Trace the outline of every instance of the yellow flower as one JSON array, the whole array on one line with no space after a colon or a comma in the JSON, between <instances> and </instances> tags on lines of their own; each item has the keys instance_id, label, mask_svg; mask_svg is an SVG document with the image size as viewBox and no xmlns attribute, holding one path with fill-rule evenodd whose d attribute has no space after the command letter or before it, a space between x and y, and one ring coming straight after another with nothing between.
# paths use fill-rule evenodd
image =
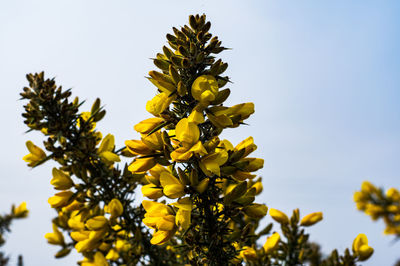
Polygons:
<instances>
[{"instance_id":1,"label":"yellow flower","mask_svg":"<svg viewBox=\"0 0 400 266\"><path fill-rule=\"evenodd\" d=\"M119 162L120 160L119 156L116 154L112 152L114 148L115 144L115 139L113 135L111 134L107 134L107 135L102 141L99 148L98 149L98 153L100 157L104 160L109 163Z\"/></svg>"},{"instance_id":2,"label":"yellow flower","mask_svg":"<svg viewBox=\"0 0 400 266\"><path fill-rule=\"evenodd\" d=\"M20 205L14 208L14 206L13 205L12 212L14 217L17 218L23 218L28 216L29 211L26 206L27 206L26 202L22 202Z\"/></svg>"},{"instance_id":3,"label":"yellow flower","mask_svg":"<svg viewBox=\"0 0 400 266\"><path fill-rule=\"evenodd\" d=\"M28 166L33 167L37 165L43 160L46 158L46 154L45 153L42 149L35 145L31 141L27 141L26 143L26 147L27 147L30 153L30 154L24 156L23 159L24 161L28 162Z\"/></svg>"},{"instance_id":4,"label":"yellow flower","mask_svg":"<svg viewBox=\"0 0 400 266\"><path fill-rule=\"evenodd\" d=\"M45 234L45 238L46 238L49 244L58 245L64 245L64 238L61 232L59 231L57 226L53 223L53 233L49 233Z\"/></svg>"},{"instance_id":5,"label":"yellow flower","mask_svg":"<svg viewBox=\"0 0 400 266\"><path fill-rule=\"evenodd\" d=\"M54 196L49 198L48 201L52 208L58 208L63 207L67 205L70 199L73 194L73 192L69 191L61 191L63 192L56 193Z\"/></svg>"},{"instance_id":6,"label":"yellow flower","mask_svg":"<svg viewBox=\"0 0 400 266\"><path fill-rule=\"evenodd\" d=\"M169 240L175 233L177 229L175 225L175 217L171 208L164 204L156 202L144 200L142 203L143 206L146 211L143 221L144 224L151 228L156 229L156 231L153 235L151 242L152 244L159 245L163 244Z\"/></svg>"},{"instance_id":7,"label":"yellow flower","mask_svg":"<svg viewBox=\"0 0 400 266\"><path fill-rule=\"evenodd\" d=\"M257 255L255 250L253 248L248 246L244 246L240 252L240 255L238 255L246 260L255 260L257 259Z\"/></svg>"},{"instance_id":8,"label":"yellow flower","mask_svg":"<svg viewBox=\"0 0 400 266\"><path fill-rule=\"evenodd\" d=\"M53 178L51 179L50 184L54 186L55 189L59 190L63 190L71 188L74 185L72 180L68 174L62 171L57 169L58 168L53 168L52 171Z\"/></svg>"},{"instance_id":9,"label":"yellow flower","mask_svg":"<svg viewBox=\"0 0 400 266\"><path fill-rule=\"evenodd\" d=\"M187 118L182 118L177 124L175 129L176 137L183 145L185 147L190 147L197 143L199 139L200 133L198 126L194 123L193 122L189 122Z\"/></svg>"},{"instance_id":10,"label":"yellow flower","mask_svg":"<svg viewBox=\"0 0 400 266\"><path fill-rule=\"evenodd\" d=\"M90 234L90 231L74 231L70 233L72 239L78 242L81 241L88 239Z\"/></svg>"},{"instance_id":11,"label":"yellow flower","mask_svg":"<svg viewBox=\"0 0 400 266\"><path fill-rule=\"evenodd\" d=\"M268 253L274 251L278 246L280 238L280 235L276 232L267 238L266 242L263 246L265 252Z\"/></svg>"},{"instance_id":12,"label":"yellow flower","mask_svg":"<svg viewBox=\"0 0 400 266\"><path fill-rule=\"evenodd\" d=\"M122 239L117 239L117 241L115 243L115 248L118 252L122 251L127 252L131 247L131 245L126 240Z\"/></svg>"},{"instance_id":13,"label":"yellow flower","mask_svg":"<svg viewBox=\"0 0 400 266\"><path fill-rule=\"evenodd\" d=\"M220 176L220 166L221 166L227 162L229 156L228 155L227 151L223 150L221 150L221 151L208 154L200 160L200 167L204 173L208 176L212 176L214 174L218 176Z\"/></svg>"},{"instance_id":14,"label":"yellow flower","mask_svg":"<svg viewBox=\"0 0 400 266\"><path fill-rule=\"evenodd\" d=\"M153 185L159 186L160 184L160 176L162 172L166 172L169 173L169 170L161 165L160 164L156 164L153 168L149 170L151 176L146 176L146 180L150 183L155 184Z\"/></svg>"},{"instance_id":15,"label":"yellow flower","mask_svg":"<svg viewBox=\"0 0 400 266\"><path fill-rule=\"evenodd\" d=\"M386 197L387 197L391 200L397 202L395 201L400 201L400 193L397 189L393 188L391 188L386 191Z\"/></svg>"},{"instance_id":16,"label":"yellow flower","mask_svg":"<svg viewBox=\"0 0 400 266\"><path fill-rule=\"evenodd\" d=\"M190 227L191 219L191 212L193 208L192 200L188 197L180 199L177 202L170 204L178 208L178 210L176 214L175 222L177 226L181 226L181 228L185 230L189 228Z\"/></svg>"},{"instance_id":17,"label":"yellow flower","mask_svg":"<svg viewBox=\"0 0 400 266\"><path fill-rule=\"evenodd\" d=\"M134 173L141 172L145 172L149 170L155 166L156 164L154 157L148 157L146 158L137 158L129 165L128 170Z\"/></svg>"},{"instance_id":18,"label":"yellow flower","mask_svg":"<svg viewBox=\"0 0 400 266\"><path fill-rule=\"evenodd\" d=\"M173 161L179 162L183 162L187 161L195 154L202 156L207 154L207 150L203 146L201 141L198 141L196 144L189 148L185 147L180 147L174 150L170 155Z\"/></svg>"},{"instance_id":19,"label":"yellow flower","mask_svg":"<svg viewBox=\"0 0 400 266\"><path fill-rule=\"evenodd\" d=\"M368 216L369 214L373 220L375 220L379 218L384 212L384 210L382 206L376 205L371 203L367 203L365 206L365 212Z\"/></svg>"},{"instance_id":20,"label":"yellow flower","mask_svg":"<svg viewBox=\"0 0 400 266\"><path fill-rule=\"evenodd\" d=\"M243 208L243 210L249 217L256 218L260 218L264 217L267 213L268 211L268 207L262 204L253 203Z\"/></svg>"},{"instance_id":21,"label":"yellow flower","mask_svg":"<svg viewBox=\"0 0 400 266\"><path fill-rule=\"evenodd\" d=\"M235 148L235 150L240 151L238 150L245 149L245 151L241 158L247 157L248 155L257 149L257 147L254 143L254 141L253 137L249 137L239 143Z\"/></svg>"},{"instance_id":22,"label":"yellow flower","mask_svg":"<svg viewBox=\"0 0 400 266\"><path fill-rule=\"evenodd\" d=\"M163 143L162 135L160 131L158 131L148 135L142 134L141 140L151 151L151 153L154 153L154 151L163 151L164 141Z\"/></svg>"},{"instance_id":23,"label":"yellow flower","mask_svg":"<svg viewBox=\"0 0 400 266\"><path fill-rule=\"evenodd\" d=\"M218 90L219 88L218 83L214 77L210 75L203 75L201 76L200 76L193 82L191 90L192 95L194 99L202 103L208 104L211 101L215 100L215 99L218 94Z\"/></svg>"},{"instance_id":24,"label":"yellow flower","mask_svg":"<svg viewBox=\"0 0 400 266\"><path fill-rule=\"evenodd\" d=\"M201 109L199 108L194 108L190 115L189 114L188 121L191 122L192 122L196 124L199 124L204 122L204 118L203 111L198 109Z\"/></svg>"},{"instance_id":25,"label":"yellow flower","mask_svg":"<svg viewBox=\"0 0 400 266\"><path fill-rule=\"evenodd\" d=\"M201 180L199 184L195 187L196 191L200 193L200 194L204 192L208 187L210 179L208 178L204 178L206 179Z\"/></svg>"},{"instance_id":26,"label":"yellow flower","mask_svg":"<svg viewBox=\"0 0 400 266\"><path fill-rule=\"evenodd\" d=\"M122 215L123 211L123 206L121 202L117 199L116 198L112 199L106 207L107 212L111 214L111 217L118 217Z\"/></svg>"},{"instance_id":27,"label":"yellow flower","mask_svg":"<svg viewBox=\"0 0 400 266\"><path fill-rule=\"evenodd\" d=\"M140 140L129 140L125 141L125 143L126 146L131 153L135 155L137 154L144 155L148 155L154 153L154 151Z\"/></svg>"},{"instance_id":28,"label":"yellow flower","mask_svg":"<svg viewBox=\"0 0 400 266\"><path fill-rule=\"evenodd\" d=\"M153 117L155 118L150 118L142 121L137 124L134 126L134 130L142 134L147 134L157 127L163 123L164 123L164 119L157 117Z\"/></svg>"},{"instance_id":29,"label":"yellow flower","mask_svg":"<svg viewBox=\"0 0 400 266\"><path fill-rule=\"evenodd\" d=\"M154 184L148 184L143 186L142 186L141 190L143 195L148 198L153 199L157 199L163 196L163 189L155 186Z\"/></svg>"},{"instance_id":30,"label":"yellow flower","mask_svg":"<svg viewBox=\"0 0 400 266\"><path fill-rule=\"evenodd\" d=\"M110 249L105 258L108 260L115 261L120 257L118 252L113 248L111 249Z\"/></svg>"},{"instance_id":31,"label":"yellow flower","mask_svg":"<svg viewBox=\"0 0 400 266\"><path fill-rule=\"evenodd\" d=\"M355 255L357 255L360 261L364 261L366 260L373 254L374 250L373 248L368 245L368 240L365 234L360 234L354 239L353 243L352 248Z\"/></svg>"},{"instance_id":32,"label":"yellow flower","mask_svg":"<svg viewBox=\"0 0 400 266\"><path fill-rule=\"evenodd\" d=\"M224 111L225 114L229 116L240 116L240 120L238 121L243 121L243 120L248 118L250 115L254 113L254 103L243 103L241 104L235 105L231 107Z\"/></svg>"},{"instance_id":33,"label":"yellow flower","mask_svg":"<svg viewBox=\"0 0 400 266\"><path fill-rule=\"evenodd\" d=\"M276 209L270 208L270 215L273 219L279 223L284 224L285 224L289 223L289 219L287 215L284 213Z\"/></svg>"},{"instance_id":34,"label":"yellow flower","mask_svg":"<svg viewBox=\"0 0 400 266\"><path fill-rule=\"evenodd\" d=\"M76 210L72 212L69 219L68 220L68 225L71 229L79 231L79 230L83 230L85 227L84 223L82 222L83 214L80 210Z\"/></svg>"},{"instance_id":35,"label":"yellow flower","mask_svg":"<svg viewBox=\"0 0 400 266\"><path fill-rule=\"evenodd\" d=\"M174 236L175 232L174 230L172 231L165 231L159 230L154 233L152 238L150 241L151 244L156 245L161 245L167 242Z\"/></svg>"},{"instance_id":36,"label":"yellow flower","mask_svg":"<svg viewBox=\"0 0 400 266\"><path fill-rule=\"evenodd\" d=\"M374 185L367 181L364 181L361 186L361 191L368 194L372 193L377 192L377 188Z\"/></svg>"},{"instance_id":37,"label":"yellow flower","mask_svg":"<svg viewBox=\"0 0 400 266\"><path fill-rule=\"evenodd\" d=\"M86 221L86 226L89 230L96 231L102 230L106 228L107 228L108 224L108 220L103 216L96 216Z\"/></svg>"},{"instance_id":38,"label":"yellow flower","mask_svg":"<svg viewBox=\"0 0 400 266\"><path fill-rule=\"evenodd\" d=\"M82 240L81 240L75 245L75 249L80 253L84 252L91 251L100 246L101 242L99 241L107 234L107 230L100 230L98 231L89 231L88 238L84 239L83 238L84 235L86 235L86 234L82 234Z\"/></svg>"},{"instance_id":39,"label":"yellow flower","mask_svg":"<svg viewBox=\"0 0 400 266\"><path fill-rule=\"evenodd\" d=\"M163 92L158 94L151 100L146 103L146 109L147 111L155 116L157 116L163 112L171 103L174 99L176 97L170 97L168 96L172 93L168 92Z\"/></svg>"},{"instance_id":40,"label":"yellow flower","mask_svg":"<svg viewBox=\"0 0 400 266\"><path fill-rule=\"evenodd\" d=\"M301 223L299 223L303 226L311 226L315 224L323 219L323 215L322 212L317 212L309 214L302 218Z\"/></svg>"},{"instance_id":41,"label":"yellow flower","mask_svg":"<svg viewBox=\"0 0 400 266\"><path fill-rule=\"evenodd\" d=\"M181 183L181 181L169 173L167 172L163 172L160 177L160 181L161 185L163 188L163 193L168 197L173 199L176 198L181 197L186 194L184 190L185 186Z\"/></svg>"}]
</instances>

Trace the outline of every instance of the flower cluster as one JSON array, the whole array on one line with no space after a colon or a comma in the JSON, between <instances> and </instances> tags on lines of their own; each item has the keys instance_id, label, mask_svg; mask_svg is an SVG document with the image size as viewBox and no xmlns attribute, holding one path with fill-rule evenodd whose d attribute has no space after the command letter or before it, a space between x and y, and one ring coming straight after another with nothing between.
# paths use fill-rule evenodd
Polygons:
<instances>
[{"instance_id":1,"label":"flower cluster","mask_svg":"<svg viewBox=\"0 0 400 266\"><path fill-rule=\"evenodd\" d=\"M143 223L154 230L151 243L159 245L166 243L179 232L180 238L191 247L191 263L212 263L217 261L229 261L235 257L236 251L232 241L228 240L232 232L233 218L238 215L258 220L266 216L268 208L263 204L254 203L255 197L260 191L261 182L252 182L256 171L263 167L264 160L249 156L257 148L251 136L235 146L227 140L220 137L224 129L239 127L254 111L254 103L243 103L231 106L223 106L230 93L230 89L224 88L230 79L223 75L228 65L212 56L225 49L219 40L208 32L211 24L205 21L205 16L190 16L190 26L184 26L179 30L174 27L174 35L168 34L167 38L170 47L164 46L163 53L159 53L154 61L160 71L150 71L148 79L157 87L158 92L146 105L147 111L154 116L139 123L133 127L141 136L140 140L129 140L125 142L128 151L135 157L127 169L134 174L145 174L146 184L142 188L143 195L151 200L171 199L167 205L164 201L143 201L143 206L146 211Z\"/></svg>"},{"instance_id":2,"label":"flower cluster","mask_svg":"<svg viewBox=\"0 0 400 266\"><path fill-rule=\"evenodd\" d=\"M53 220L53 231L44 235L49 244L60 246L60 250L54 256L58 258L68 255L73 248L84 256L81 265L120 265L147 261L158 264L168 259L173 265L174 261L170 252L153 247L150 243L150 235L142 226L141 218L144 212L140 207L132 207L132 202L135 188L141 183L142 175L133 175L125 168L121 171L118 165L123 149L115 149L115 137L111 134L104 135L96 129L96 125L105 115L99 99L95 101L90 111L80 113L78 109L81 104L78 98L69 103L70 90L62 91L61 87L57 88L53 80L45 80L43 73L27 76L31 87L26 87L21 95L25 99L29 99L29 103L25 107L25 122L30 129L38 130L47 137L44 146L47 152L29 141L26 144L30 153L22 158L28 162L28 166L35 167L51 159L57 162L59 166L53 168L50 183L57 192L47 201L57 214Z\"/></svg>"},{"instance_id":3,"label":"flower cluster","mask_svg":"<svg viewBox=\"0 0 400 266\"><path fill-rule=\"evenodd\" d=\"M20 96L29 101L23 114L26 124L30 129L42 132L47 138L44 142L44 150L29 141L26 145L30 153L23 158L30 167L36 167L51 159L59 164L53 169L50 183L57 192L47 201L57 214L53 221L53 231L44 236L50 244L60 246L57 258L65 256L73 249L82 254L80 265L240 265L300 265L306 263L313 265L355 265L356 261L366 260L373 252L364 234L357 237L353 245L353 254L347 249L342 257L336 250L327 258L322 257L316 244L309 242L309 235L305 233L307 227L315 225L324 218L321 212L311 213L301 218L299 210L294 210L291 217L276 209L270 209L270 217L280 225L280 232L272 231L272 222L260 229L262 219L267 216L268 208L265 204L256 202L256 198L263 190L261 178L257 178L257 171L263 167L265 160L252 156L257 147L252 137L248 137L235 145L223 137L224 130L245 125L255 108L253 103L242 103L230 106L225 104L231 92L226 86L231 80L224 74L228 65L215 57L225 49L218 38L209 33L211 23L206 21L206 15L189 16L189 25L173 29L174 34L167 34L168 43L156 57L154 63L158 70L149 72L148 80L157 88L157 93L146 105L146 109L152 116L136 124L133 129L139 134L138 138L125 141L125 146L117 150L113 134L103 135L95 126L106 114L97 99L89 112L79 112L79 107L84 103L77 98L70 103L71 92L56 86L54 80L45 80L43 73L27 76L30 84ZM134 207L136 188L140 188L141 193L145 197L140 206ZM120 168L121 155L130 158L130 164ZM263 246L258 245L262 237L266 237Z\"/></svg>"},{"instance_id":4,"label":"flower cluster","mask_svg":"<svg viewBox=\"0 0 400 266\"><path fill-rule=\"evenodd\" d=\"M354 200L358 209L364 212L368 215L374 220L382 219L386 226L384 233L390 235L400 236L400 192L395 188L389 188L386 192L382 189L376 187L368 181L364 181L361 186L361 190L354 193Z\"/></svg>"}]
</instances>

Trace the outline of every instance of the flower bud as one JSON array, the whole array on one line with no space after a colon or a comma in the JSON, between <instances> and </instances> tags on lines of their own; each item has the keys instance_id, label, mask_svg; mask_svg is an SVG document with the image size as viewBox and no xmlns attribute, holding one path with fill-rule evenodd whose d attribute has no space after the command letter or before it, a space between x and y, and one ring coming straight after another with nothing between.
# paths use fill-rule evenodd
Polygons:
<instances>
[{"instance_id":1,"label":"flower bud","mask_svg":"<svg viewBox=\"0 0 400 266\"><path fill-rule=\"evenodd\" d=\"M273 251L277 248L279 243L280 237L279 233L276 232L267 238L266 242L263 246L265 252L268 253Z\"/></svg>"},{"instance_id":2,"label":"flower bud","mask_svg":"<svg viewBox=\"0 0 400 266\"><path fill-rule=\"evenodd\" d=\"M118 217L122 215L123 211L123 207L122 203L117 199L115 198L111 200L107 207L108 211L111 215L113 217Z\"/></svg>"},{"instance_id":3,"label":"flower bud","mask_svg":"<svg viewBox=\"0 0 400 266\"><path fill-rule=\"evenodd\" d=\"M289 219L287 215L284 213L276 209L270 208L270 215L273 219L279 223L283 224L287 224L289 223Z\"/></svg>"},{"instance_id":4,"label":"flower bud","mask_svg":"<svg viewBox=\"0 0 400 266\"><path fill-rule=\"evenodd\" d=\"M311 226L315 224L323 219L323 215L322 212L316 212L307 215L302 219L300 224L303 226Z\"/></svg>"}]
</instances>

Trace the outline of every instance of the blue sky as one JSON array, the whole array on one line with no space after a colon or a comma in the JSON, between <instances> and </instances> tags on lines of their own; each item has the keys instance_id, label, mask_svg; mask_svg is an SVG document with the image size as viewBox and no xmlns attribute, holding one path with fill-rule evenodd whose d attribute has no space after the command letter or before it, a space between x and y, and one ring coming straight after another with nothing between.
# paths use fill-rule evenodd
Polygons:
<instances>
[{"instance_id":1,"label":"blue sky","mask_svg":"<svg viewBox=\"0 0 400 266\"><path fill-rule=\"evenodd\" d=\"M288 212L299 206L303 214L315 211L324 211L324 221L310 229L311 239L321 243L324 252L349 247L357 233L366 233L376 252L371 260L363 265L392 265L399 256L400 244L392 242L392 237L382 235L383 223L375 222L356 210L351 196L366 178L379 186L400 188L400 156L400 49L400 3L395 1L154 1L143 3L128 1L46 1L21 1L0 2L0 74L2 86L1 122L4 126L0 134L2 140L0 191L0 211L6 211L11 204L26 200L31 211L29 219L16 222L5 249L10 255L24 254L27 265L74 265L77 255L55 261L53 255L57 248L48 245L43 236L51 230L51 219L54 215L46 200L54 193L49 183L52 165L29 170L21 159L26 153L25 141L30 139L39 144L42 138L35 133L26 135L21 116L23 102L17 100L22 87L26 85L25 73L44 71L48 77L56 77L57 82L89 102L100 96L108 112L100 126L101 131L115 134L119 146L124 140L138 137L132 129L134 124L150 116L145 110L145 103L155 95L155 89L144 77L153 67L150 60L165 43L165 34L171 31L171 27L185 24L189 14L206 13L212 24L211 32L219 36L225 46L234 48L220 55L230 64L227 73L233 80L232 93L227 104L253 101L257 111L249 120L250 126L226 131L224 136L236 143L252 134L258 147L255 155L265 159L265 167L260 173L264 180L264 191L257 201Z\"/></svg>"}]
</instances>

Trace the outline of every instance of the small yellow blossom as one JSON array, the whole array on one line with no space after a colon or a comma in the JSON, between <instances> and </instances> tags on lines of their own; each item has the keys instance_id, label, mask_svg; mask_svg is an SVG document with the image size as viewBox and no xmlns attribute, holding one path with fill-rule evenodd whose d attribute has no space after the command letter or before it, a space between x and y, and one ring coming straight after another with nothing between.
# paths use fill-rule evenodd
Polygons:
<instances>
[{"instance_id":1,"label":"small yellow blossom","mask_svg":"<svg viewBox=\"0 0 400 266\"><path fill-rule=\"evenodd\" d=\"M373 248L368 245L368 240L365 234L360 234L354 239L352 247L353 251L358 257L360 261L364 261L366 260L373 254L374 250Z\"/></svg>"},{"instance_id":2,"label":"small yellow blossom","mask_svg":"<svg viewBox=\"0 0 400 266\"><path fill-rule=\"evenodd\" d=\"M142 121L137 124L134 126L134 130L142 134L147 134L160 125L164 122L164 119L158 117L154 117Z\"/></svg>"},{"instance_id":3,"label":"small yellow blossom","mask_svg":"<svg viewBox=\"0 0 400 266\"><path fill-rule=\"evenodd\" d=\"M158 94L151 100L146 103L146 109L147 111L155 116L159 116L164 110L168 108L168 107L174 99L176 97L169 97L170 93L171 92L163 92Z\"/></svg>"},{"instance_id":4,"label":"small yellow blossom","mask_svg":"<svg viewBox=\"0 0 400 266\"><path fill-rule=\"evenodd\" d=\"M32 141L27 141L26 143L26 147L27 147L30 153L30 154L24 156L23 159L24 161L28 162L28 166L33 167L37 165L39 163L46 158L46 154L45 153L42 149L35 145L34 145Z\"/></svg>"},{"instance_id":5,"label":"small yellow blossom","mask_svg":"<svg viewBox=\"0 0 400 266\"><path fill-rule=\"evenodd\" d=\"M54 186L55 189L60 190L65 190L70 188L74 185L72 180L68 174L56 168L53 168L52 171L53 178L51 179L50 184Z\"/></svg>"},{"instance_id":6,"label":"small yellow blossom","mask_svg":"<svg viewBox=\"0 0 400 266\"><path fill-rule=\"evenodd\" d=\"M163 172L160 177L160 181L161 185L163 188L163 193L168 197L173 199L176 198L181 197L186 194L184 190L186 188L185 187L178 178L174 177L174 176L167 172Z\"/></svg>"},{"instance_id":7,"label":"small yellow blossom","mask_svg":"<svg viewBox=\"0 0 400 266\"><path fill-rule=\"evenodd\" d=\"M210 75L204 75L200 76L193 82L191 90L192 95L194 99L202 103L206 103L206 104L215 99L218 94L218 90L219 88L218 83L214 77Z\"/></svg>"},{"instance_id":8,"label":"small yellow blossom","mask_svg":"<svg viewBox=\"0 0 400 266\"><path fill-rule=\"evenodd\" d=\"M58 245L63 245L64 243L64 238L61 232L59 231L57 226L53 223L53 233L49 233L45 234L45 238L46 238L49 244Z\"/></svg>"},{"instance_id":9,"label":"small yellow blossom","mask_svg":"<svg viewBox=\"0 0 400 266\"><path fill-rule=\"evenodd\" d=\"M28 216L29 211L26 206L27 206L26 202L22 202L20 205L14 208L13 206L12 210L13 216L16 218L23 218Z\"/></svg>"},{"instance_id":10,"label":"small yellow blossom","mask_svg":"<svg viewBox=\"0 0 400 266\"><path fill-rule=\"evenodd\" d=\"M310 214L309 214L302 218L301 223L299 223L303 226L311 226L315 224L323 219L323 215L322 212L315 212Z\"/></svg>"},{"instance_id":11,"label":"small yellow blossom","mask_svg":"<svg viewBox=\"0 0 400 266\"><path fill-rule=\"evenodd\" d=\"M265 252L268 253L273 251L277 249L279 243L280 237L279 233L276 232L267 238L266 242L263 246Z\"/></svg>"},{"instance_id":12,"label":"small yellow blossom","mask_svg":"<svg viewBox=\"0 0 400 266\"><path fill-rule=\"evenodd\" d=\"M272 208L270 208L270 215L273 219L279 223L284 224L285 224L289 223L289 219L287 215L284 213L276 209Z\"/></svg>"},{"instance_id":13,"label":"small yellow blossom","mask_svg":"<svg viewBox=\"0 0 400 266\"><path fill-rule=\"evenodd\" d=\"M58 208L63 207L67 205L70 199L73 194L73 192L69 191L61 191L63 192L56 193L54 196L49 198L48 201L52 208Z\"/></svg>"},{"instance_id":14,"label":"small yellow blossom","mask_svg":"<svg viewBox=\"0 0 400 266\"><path fill-rule=\"evenodd\" d=\"M111 217L118 217L122 215L123 211L123 206L121 202L117 199L116 198L112 199L106 207L105 209L107 209L107 212L111 214Z\"/></svg>"},{"instance_id":15,"label":"small yellow blossom","mask_svg":"<svg viewBox=\"0 0 400 266\"><path fill-rule=\"evenodd\" d=\"M86 227L90 230L97 231L105 229L108 225L108 220L103 216L96 216L86 221Z\"/></svg>"}]
</instances>

